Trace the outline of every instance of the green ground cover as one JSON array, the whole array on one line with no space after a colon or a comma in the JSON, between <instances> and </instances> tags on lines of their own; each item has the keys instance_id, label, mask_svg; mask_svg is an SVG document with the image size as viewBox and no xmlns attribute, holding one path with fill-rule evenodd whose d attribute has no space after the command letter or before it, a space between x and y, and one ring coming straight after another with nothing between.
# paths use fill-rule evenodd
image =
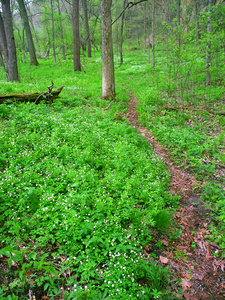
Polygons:
<instances>
[{"instance_id":1,"label":"green ground cover","mask_svg":"<svg viewBox=\"0 0 225 300\"><path fill-rule=\"evenodd\" d=\"M168 193L169 175L164 164L152 151L146 140L141 136L124 120L118 121L114 115L125 109L128 96L126 89L118 84L118 98L110 105L110 110L105 109L110 102L100 99L101 89L101 61L97 58L87 60L87 73L73 73L71 62L64 62L54 68L53 62L42 61L38 68L20 65L21 84L1 81L1 93L45 91L52 79L56 87L66 84L60 98L50 106L44 103L37 105L29 103L21 104L12 101L0 106L1 126L1 153L0 164L1 172L0 195L1 200L0 215L1 228L0 233L1 247L0 254L8 258L9 269L4 270L4 279L0 291L1 299L27 299L29 290L47 295L53 299L60 295L65 299L169 299L171 296L168 288L169 276L168 270L152 262L147 263L143 256L143 247L152 239L151 234L153 229L163 230L170 222L171 213L177 204L176 199Z\"/></svg>"},{"instance_id":2,"label":"green ground cover","mask_svg":"<svg viewBox=\"0 0 225 300\"><path fill-rule=\"evenodd\" d=\"M212 225L213 238L225 249L224 228L225 230L225 187L224 174L225 158L225 132L224 128L225 122L225 111L224 98L225 92L223 75L225 70L222 56L217 68L211 69L213 82L211 86L205 88L204 56L192 61L192 57L187 54L180 58L179 64L174 62L174 57L170 58L168 66L165 52L158 50L156 54L156 66L154 71L151 65L147 64L148 56L141 51L135 51L135 53L126 53L124 60L124 64L118 68L118 76L122 82L126 82L127 89L132 89L139 101L138 111L139 115L139 121L151 131L154 135L164 146L170 150L171 159L184 168L195 174L197 179L202 181L201 198L207 206L213 210L215 219L216 226Z\"/></svg>"},{"instance_id":3,"label":"green ground cover","mask_svg":"<svg viewBox=\"0 0 225 300\"><path fill-rule=\"evenodd\" d=\"M151 131L163 145L170 149L171 158L178 164L196 174L198 180L206 180L202 187L202 200L213 209L217 226L212 227L213 238L224 248L225 244L224 235L225 218L224 178L217 175L218 164L225 165L224 140L224 115L216 113L224 112L224 88L222 83L213 85L207 89L203 87L204 74L195 78L204 63L203 58L196 61L194 72L190 73L190 67L178 70L184 75L189 74L189 87L177 79L176 73L170 66L166 67L166 54L161 51L156 51L156 70L152 71L147 55L138 50L125 52L123 66L115 57L115 66L117 97L113 102L101 99L101 55L85 60L86 73L74 73L71 61L62 62L55 66L52 61L41 61L39 68L20 64L21 83L6 83L2 68L0 72L1 85L0 94L18 92L43 92L53 79L55 89L65 84L61 97L52 104L19 104L12 101L0 106L1 128L1 155L0 159L1 177L0 190L1 204L0 254L8 258L9 269L5 270L3 283L0 292L2 299L26 299L29 289L55 298L63 293L64 299L170 299L168 270L154 263L146 263L142 255L143 248L151 239L152 230L164 230L170 223L171 212L177 205L177 199L168 194L169 174L161 160L153 153L148 143L122 118L118 118L119 112L125 112L129 98L128 90L133 90L139 101L139 121Z\"/></svg>"}]
</instances>

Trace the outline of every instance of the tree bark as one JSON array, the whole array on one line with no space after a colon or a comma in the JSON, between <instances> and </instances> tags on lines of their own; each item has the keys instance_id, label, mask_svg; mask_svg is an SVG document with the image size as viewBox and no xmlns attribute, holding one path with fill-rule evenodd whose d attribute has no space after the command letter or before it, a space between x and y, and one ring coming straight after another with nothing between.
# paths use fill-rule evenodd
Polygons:
<instances>
[{"instance_id":1,"label":"tree bark","mask_svg":"<svg viewBox=\"0 0 225 300\"><path fill-rule=\"evenodd\" d=\"M152 3L152 68L154 71L155 67L155 0L153 0Z\"/></svg>"},{"instance_id":2,"label":"tree bark","mask_svg":"<svg viewBox=\"0 0 225 300\"><path fill-rule=\"evenodd\" d=\"M61 11L60 7L59 0L57 0L58 11L59 17L60 33L62 45L62 50L63 60L66 60L65 51L64 39L63 30L61 15Z\"/></svg>"},{"instance_id":3,"label":"tree bark","mask_svg":"<svg viewBox=\"0 0 225 300\"><path fill-rule=\"evenodd\" d=\"M88 53L88 57L91 57L91 45L90 36L89 25L88 20L87 5L87 0L82 0L84 12L85 29L86 31L86 40Z\"/></svg>"},{"instance_id":4,"label":"tree bark","mask_svg":"<svg viewBox=\"0 0 225 300\"><path fill-rule=\"evenodd\" d=\"M212 85L211 84L211 75L210 71L211 61L210 49L211 45L210 37L209 36L211 32L211 22L210 17L212 2L212 0L208 0L208 10L209 16L208 14L207 29L207 37L206 54L206 86Z\"/></svg>"},{"instance_id":5,"label":"tree bark","mask_svg":"<svg viewBox=\"0 0 225 300\"><path fill-rule=\"evenodd\" d=\"M4 103L6 100L13 99L20 102L35 102L37 105L41 100L50 101L54 99L59 97L58 96L62 90L64 86L61 86L61 87L54 91L48 91L41 93L22 93L12 94L0 95L0 104Z\"/></svg>"},{"instance_id":6,"label":"tree bark","mask_svg":"<svg viewBox=\"0 0 225 300\"><path fill-rule=\"evenodd\" d=\"M144 4L144 53L146 53L146 1Z\"/></svg>"},{"instance_id":7,"label":"tree bark","mask_svg":"<svg viewBox=\"0 0 225 300\"><path fill-rule=\"evenodd\" d=\"M195 1L195 22L196 34L195 47L197 43L200 38L199 27L199 17L198 13L199 15L198 9L199 11L199 5L197 1Z\"/></svg>"},{"instance_id":8,"label":"tree bark","mask_svg":"<svg viewBox=\"0 0 225 300\"><path fill-rule=\"evenodd\" d=\"M114 66L113 55L112 32L112 27L111 10L112 0L100 0L101 6L101 13L102 19L101 23L102 31L102 56L103 66L102 89L102 97L105 99L113 99L115 96L115 87Z\"/></svg>"},{"instance_id":9,"label":"tree bark","mask_svg":"<svg viewBox=\"0 0 225 300\"><path fill-rule=\"evenodd\" d=\"M37 48L39 52L40 54L41 52L41 50L38 37L36 31L35 27L33 23L33 17L31 12L29 6L26 7L30 17L29 19L33 34L34 38L36 42ZM36 7L38 7L37 5Z\"/></svg>"},{"instance_id":10,"label":"tree bark","mask_svg":"<svg viewBox=\"0 0 225 300\"><path fill-rule=\"evenodd\" d=\"M124 11L121 18L121 23L120 38L120 63L122 66L123 62L123 52L122 48L123 44L123 29L124 25L125 13L126 1L128 0L124 0L123 3L123 11Z\"/></svg>"},{"instance_id":11,"label":"tree bark","mask_svg":"<svg viewBox=\"0 0 225 300\"><path fill-rule=\"evenodd\" d=\"M181 0L177 0L177 16L178 22L177 20L178 28L178 44L180 50L181 41L180 32L180 14L181 4Z\"/></svg>"},{"instance_id":12,"label":"tree bark","mask_svg":"<svg viewBox=\"0 0 225 300\"><path fill-rule=\"evenodd\" d=\"M12 17L10 7L10 0L1 0L2 6L3 16L3 20L7 45L8 53L7 67L8 73L9 81L20 81L17 63L17 59L15 41L14 37L13 28Z\"/></svg>"},{"instance_id":13,"label":"tree bark","mask_svg":"<svg viewBox=\"0 0 225 300\"><path fill-rule=\"evenodd\" d=\"M115 50L117 58L118 58L118 46L119 42L118 35L118 24L116 21L115 27L116 25L115 32ZM115 0L115 19L117 16L118 2L119 1Z\"/></svg>"},{"instance_id":14,"label":"tree bark","mask_svg":"<svg viewBox=\"0 0 225 300\"><path fill-rule=\"evenodd\" d=\"M74 48L74 56L73 54L74 60L74 71L81 71L80 54L80 42L79 23L79 0L73 0L73 30Z\"/></svg>"},{"instance_id":15,"label":"tree bark","mask_svg":"<svg viewBox=\"0 0 225 300\"><path fill-rule=\"evenodd\" d=\"M0 44L1 50L3 54L6 65L8 62L8 53L6 37L5 33L5 29L3 19L0 11Z\"/></svg>"},{"instance_id":16,"label":"tree bark","mask_svg":"<svg viewBox=\"0 0 225 300\"><path fill-rule=\"evenodd\" d=\"M0 66L3 66L4 68L4 62L2 54L1 47L0 48Z\"/></svg>"},{"instance_id":17,"label":"tree bark","mask_svg":"<svg viewBox=\"0 0 225 300\"><path fill-rule=\"evenodd\" d=\"M24 0L17 0L17 1L19 5L21 18L23 21L23 23L26 35L27 41L30 57L30 65L38 66L39 64L37 60L36 54L36 50L35 49L32 35L28 18L27 13L26 6L25 8Z\"/></svg>"},{"instance_id":18,"label":"tree bark","mask_svg":"<svg viewBox=\"0 0 225 300\"><path fill-rule=\"evenodd\" d=\"M51 13L52 29L52 45L54 60L54 65L56 65L56 59L55 44L55 34L54 21L53 6L53 0L50 1L51 7Z\"/></svg>"}]
</instances>

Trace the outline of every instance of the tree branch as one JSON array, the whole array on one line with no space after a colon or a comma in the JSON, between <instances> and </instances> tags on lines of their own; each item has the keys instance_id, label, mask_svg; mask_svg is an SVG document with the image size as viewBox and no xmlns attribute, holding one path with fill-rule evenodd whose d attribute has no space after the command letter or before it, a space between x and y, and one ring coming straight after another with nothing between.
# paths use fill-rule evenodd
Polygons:
<instances>
[{"instance_id":1,"label":"tree branch","mask_svg":"<svg viewBox=\"0 0 225 300\"><path fill-rule=\"evenodd\" d=\"M132 7L137 5L143 2L147 2L149 0L140 0L136 2L128 2L126 6L119 15L111 24L112 25L123 15L126 10L132 8Z\"/></svg>"}]
</instances>

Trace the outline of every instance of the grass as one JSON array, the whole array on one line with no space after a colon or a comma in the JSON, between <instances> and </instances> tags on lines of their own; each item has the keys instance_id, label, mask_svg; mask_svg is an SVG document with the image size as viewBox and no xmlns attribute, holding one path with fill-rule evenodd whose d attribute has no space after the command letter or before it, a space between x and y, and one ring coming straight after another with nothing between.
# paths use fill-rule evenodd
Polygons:
<instances>
[{"instance_id":1,"label":"grass","mask_svg":"<svg viewBox=\"0 0 225 300\"><path fill-rule=\"evenodd\" d=\"M110 102L99 98L101 91L101 71L99 58L86 60L88 73L73 73L71 62L64 62L53 68L53 61L41 61L40 67L32 68L26 65L20 65L20 71L22 84L1 81L1 93L45 91L52 79L56 87L66 84L60 98L50 106L43 103L36 105L31 103L23 104L12 102L0 106L1 126L1 152L0 165L2 176L0 187L1 209L0 228L1 254L7 258L9 269L4 269L4 279L0 291L0 299L27 299L29 290L40 297L47 295L52 299L59 297L66 299L146 299L154 298L165 299L171 298L168 286L169 277L168 270L154 263L147 264L142 253L143 247L152 239L151 232L154 228L162 229L167 226L162 220L164 215L169 222L171 213L177 204L176 199L168 193L169 175L164 164L152 151L147 141L132 128L127 121L115 119L115 114L126 109L128 97L126 89L118 84L118 97L111 105L109 110L105 109Z\"/></svg>"}]
</instances>

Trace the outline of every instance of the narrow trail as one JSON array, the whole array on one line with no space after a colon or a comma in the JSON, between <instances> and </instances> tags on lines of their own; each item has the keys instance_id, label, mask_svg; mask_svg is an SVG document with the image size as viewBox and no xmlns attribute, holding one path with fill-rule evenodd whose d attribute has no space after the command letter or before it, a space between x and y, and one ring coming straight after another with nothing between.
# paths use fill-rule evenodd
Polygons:
<instances>
[{"instance_id":1,"label":"narrow trail","mask_svg":"<svg viewBox=\"0 0 225 300\"><path fill-rule=\"evenodd\" d=\"M182 287L183 291L183 296L179 299L194 300L220 300L225 299L225 259L217 258L216 253L220 248L216 243L210 242L207 236L211 236L209 226L212 221L211 212L202 206L197 191L200 184L196 179L194 175L187 172L180 167L175 165L170 159L168 155L169 151L163 148L155 139L148 130L142 127L137 121L138 117L137 110L138 100L131 91L131 98L126 117L131 125L137 129L147 140L151 145L153 149L164 162L171 174L170 191L171 194L181 196L179 209L177 209L173 217L174 222L177 227L177 231L178 235L174 239L169 238L167 233L163 236L156 236L157 240L161 242L162 246L159 250L153 245L146 246L144 253L148 259L151 253L157 253L161 262L165 265L169 265L172 271L181 281L180 287L174 286L170 287L175 294L177 289Z\"/></svg>"}]
</instances>

